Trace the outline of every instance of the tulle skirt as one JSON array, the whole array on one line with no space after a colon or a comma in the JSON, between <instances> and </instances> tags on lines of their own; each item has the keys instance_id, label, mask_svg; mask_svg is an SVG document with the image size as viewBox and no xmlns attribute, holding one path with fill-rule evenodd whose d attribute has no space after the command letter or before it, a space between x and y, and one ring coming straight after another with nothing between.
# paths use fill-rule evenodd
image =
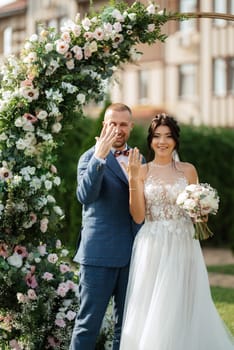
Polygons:
<instances>
[{"instance_id":1,"label":"tulle skirt","mask_svg":"<svg viewBox=\"0 0 234 350\"><path fill-rule=\"evenodd\" d=\"M234 350L234 344L233 339L219 315L212 300L209 284L208 276L199 241L193 239L194 229L190 219L154 222L146 222L137 235L133 249L125 308L120 350Z\"/></svg>"}]
</instances>

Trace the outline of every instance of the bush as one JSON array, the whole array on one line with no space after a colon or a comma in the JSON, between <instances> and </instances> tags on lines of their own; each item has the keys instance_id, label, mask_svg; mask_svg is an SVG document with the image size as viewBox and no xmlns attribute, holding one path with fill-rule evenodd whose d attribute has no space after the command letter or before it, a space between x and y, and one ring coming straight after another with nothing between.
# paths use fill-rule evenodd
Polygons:
<instances>
[{"instance_id":1,"label":"bush","mask_svg":"<svg viewBox=\"0 0 234 350\"><path fill-rule=\"evenodd\" d=\"M203 126L198 127L182 126L180 154L181 159L193 163L197 169L200 182L205 182L210 183L212 187L216 188L220 197L220 207L216 216L210 216L209 221L210 230L215 233L214 237L204 244L221 245L231 245L234 249L234 225L232 212L234 205L234 191L233 187L234 179L234 170L233 166L234 162L234 132L232 129L220 128L211 128Z\"/></svg>"}]
</instances>

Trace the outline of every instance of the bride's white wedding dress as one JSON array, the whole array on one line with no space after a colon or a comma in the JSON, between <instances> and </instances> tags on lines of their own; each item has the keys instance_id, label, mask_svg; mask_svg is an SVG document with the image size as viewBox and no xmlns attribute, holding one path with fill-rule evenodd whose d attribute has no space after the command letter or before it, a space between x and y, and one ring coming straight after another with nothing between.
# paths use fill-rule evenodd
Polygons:
<instances>
[{"instance_id":1,"label":"bride's white wedding dress","mask_svg":"<svg viewBox=\"0 0 234 350\"><path fill-rule=\"evenodd\" d=\"M208 276L199 241L193 238L194 228L191 220L184 211L176 205L176 198L188 183L182 173L174 166L170 165L158 168L154 164L150 163L144 189L146 201L146 219L136 238L133 249L130 272L120 350L234 350L233 338L225 326L216 309L211 297Z\"/></svg>"}]
</instances>

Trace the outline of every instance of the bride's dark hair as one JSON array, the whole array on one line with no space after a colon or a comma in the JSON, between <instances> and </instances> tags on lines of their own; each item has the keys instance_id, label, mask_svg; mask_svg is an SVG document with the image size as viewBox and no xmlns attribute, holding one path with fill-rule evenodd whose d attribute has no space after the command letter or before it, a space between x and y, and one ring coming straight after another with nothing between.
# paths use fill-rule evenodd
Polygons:
<instances>
[{"instance_id":1,"label":"bride's dark hair","mask_svg":"<svg viewBox=\"0 0 234 350\"><path fill-rule=\"evenodd\" d=\"M179 147L179 142L180 128L175 118L164 113L157 115L153 118L149 127L148 130L147 142L149 149L151 149L151 145L153 137L154 137L156 128L161 125L165 125L168 126L171 132L172 137L177 145L175 145L175 149L178 153Z\"/></svg>"}]
</instances>

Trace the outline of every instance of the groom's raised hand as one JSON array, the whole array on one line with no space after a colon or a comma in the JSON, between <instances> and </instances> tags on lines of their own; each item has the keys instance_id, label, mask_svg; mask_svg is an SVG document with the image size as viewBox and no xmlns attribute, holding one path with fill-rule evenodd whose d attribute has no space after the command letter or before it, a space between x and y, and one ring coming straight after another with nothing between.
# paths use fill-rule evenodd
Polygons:
<instances>
[{"instance_id":1,"label":"groom's raised hand","mask_svg":"<svg viewBox=\"0 0 234 350\"><path fill-rule=\"evenodd\" d=\"M116 128L113 124L104 123L104 125L102 129L99 137L95 137L96 141L95 150L95 156L104 160L110 151L112 146L116 139L118 135L118 132Z\"/></svg>"}]
</instances>

